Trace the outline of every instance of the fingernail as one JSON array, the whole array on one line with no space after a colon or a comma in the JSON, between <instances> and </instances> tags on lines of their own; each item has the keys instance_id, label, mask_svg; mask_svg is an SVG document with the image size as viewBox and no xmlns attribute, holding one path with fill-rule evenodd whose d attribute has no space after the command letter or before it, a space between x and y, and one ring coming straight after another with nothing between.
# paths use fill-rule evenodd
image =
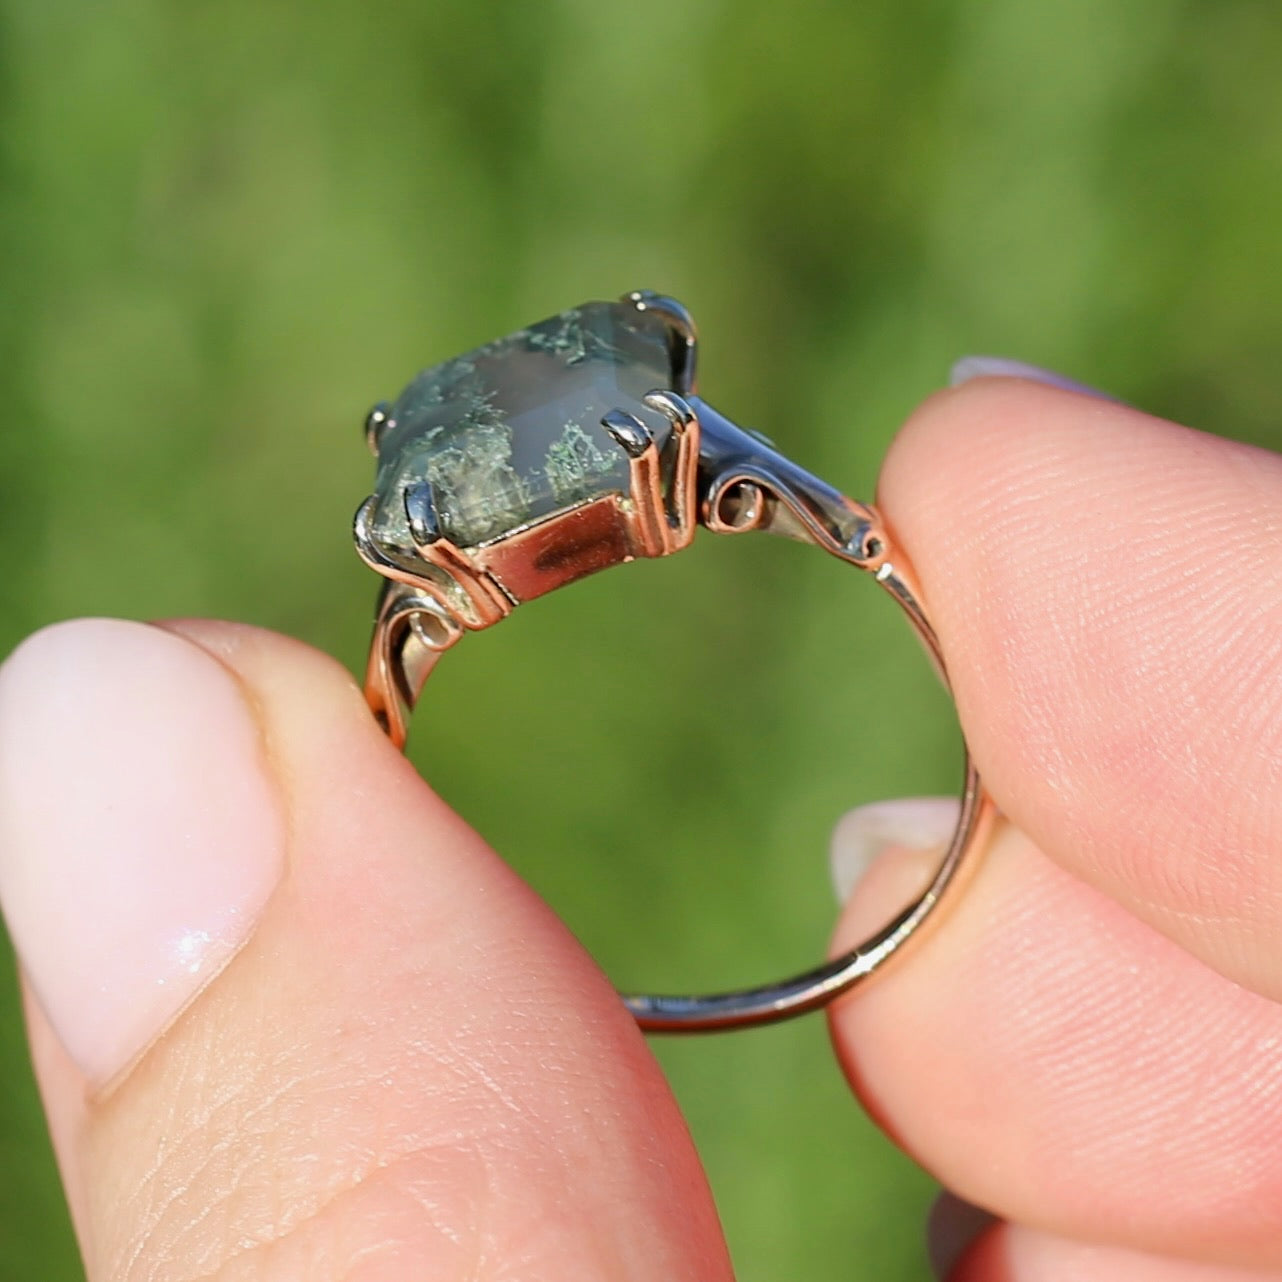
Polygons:
<instances>
[{"instance_id":1,"label":"fingernail","mask_svg":"<svg viewBox=\"0 0 1282 1282\"><path fill-rule=\"evenodd\" d=\"M998 1222L993 1215L945 1190L937 1197L928 1214L926 1230L927 1254L934 1277L940 1282L944 1282L969 1249L985 1231Z\"/></svg>"},{"instance_id":2,"label":"fingernail","mask_svg":"<svg viewBox=\"0 0 1282 1282\"><path fill-rule=\"evenodd\" d=\"M944 846L952 835L959 815L959 803L955 798L932 797L887 801L861 806L846 813L837 823L830 844L830 865L834 888L839 904L846 904L854 887L880 853L890 848L922 851Z\"/></svg>"},{"instance_id":3,"label":"fingernail","mask_svg":"<svg viewBox=\"0 0 1282 1282\"><path fill-rule=\"evenodd\" d=\"M1120 404L1116 397L1065 376L1037 366L1006 358L978 355L962 357L951 368L949 384L954 387L982 377L1005 377L1022 379Z\"/></svg>"},{"instance_id":4,"label":"fingernail","mask_svg":"<svg viewBox=\"0 0 1282 1282\"><path fill-rule=\"evenodd\" d=\"M86 619L56 625L32 636L0 667L0 904L29 983L55 1031L90 1082L102 1085L131 1063L213 977L247 939L284 866L284 830L281 810L267 770L260 733L238 683L224 667L196 644L154 626L116 620Z\"/></svg>"}]
</instances>

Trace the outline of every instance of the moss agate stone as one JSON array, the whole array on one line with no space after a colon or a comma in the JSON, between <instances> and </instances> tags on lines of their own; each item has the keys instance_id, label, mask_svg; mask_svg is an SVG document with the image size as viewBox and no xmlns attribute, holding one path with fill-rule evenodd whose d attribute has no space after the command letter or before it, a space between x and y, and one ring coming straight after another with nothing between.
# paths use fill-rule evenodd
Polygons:
<instances>
[{"instance_id":1,"label":"moss agate stone","mask_svg":"<svg viewBox=\"0 0 1282 1282\"><path fill-rule=\"evenodd\" d=\"M642 418L662 450L671 431L666 419L642 404L647 391L673 387L667 324L661 316L623 303L590 302L422 372L407 386L393 406L380 440L372 534L382 545L405 553L413 549L403 497L408 486L429 481L440 534L464 549L489 542L557 512L629 488L629 457L601 426L602 415L617 407Z\"/></svg>"}]
</instances>

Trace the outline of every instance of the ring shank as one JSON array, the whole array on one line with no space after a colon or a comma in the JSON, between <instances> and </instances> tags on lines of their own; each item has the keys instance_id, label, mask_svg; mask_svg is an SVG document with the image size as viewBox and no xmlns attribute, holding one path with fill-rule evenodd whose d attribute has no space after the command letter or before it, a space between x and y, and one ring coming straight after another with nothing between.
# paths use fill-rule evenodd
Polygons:
<instances>
[{"instance_id":1,"label":"ring shank","mask_svg":"<svg viewBox=\"0 0 1282 1282\"><path fill-rule=\"evenodd\" d=\"M994 811L973 766L968 760L959 821L947 849L926 890L880 931L826 964L783 981L752 988L702 995L623 995L623 1001L644 1031L668 1033L729 1030L785 1020L818 1009L854 988L901 951L910 940L921 939L922 929L948 896L950 900L960 888L963 872L976 864L966 856L986 842Z\"/></svg>"}]
</instances>

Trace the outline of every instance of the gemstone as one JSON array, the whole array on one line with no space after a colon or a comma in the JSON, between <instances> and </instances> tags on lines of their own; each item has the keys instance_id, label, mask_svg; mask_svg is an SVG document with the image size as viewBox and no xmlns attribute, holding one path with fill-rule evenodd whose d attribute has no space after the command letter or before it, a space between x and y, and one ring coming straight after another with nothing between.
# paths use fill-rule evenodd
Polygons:
<instances>
[{"instance_id":1,"label":"gemstone","mask_svg":"<svg viewBox=\"0 0 1282 1282\"><path fill-rule=\"evenodd\" d=\"M601 425L603 416L615 408L634 415L648 427L661 451L671 433L667 418L643 404L646 392L675 388L668 323L660 314L625 303L590 302L422 372L405 389L390 410L381 434L371 533L387 549L405 554L414 551L404 502L406 489L428 481L439 534L463 548L492 541L552 514L610 494L628 494L629 456Z\"/></svg>"}]
</instances>

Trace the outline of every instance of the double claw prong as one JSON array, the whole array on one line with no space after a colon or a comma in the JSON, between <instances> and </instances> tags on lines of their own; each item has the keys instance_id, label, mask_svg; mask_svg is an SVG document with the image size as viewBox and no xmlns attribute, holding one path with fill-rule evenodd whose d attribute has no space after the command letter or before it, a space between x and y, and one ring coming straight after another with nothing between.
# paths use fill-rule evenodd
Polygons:
<instances>
[{"instance_id":1,"label":"double claw prong","mask_svg":"<svg viewBox=\"0 0 1282 1282\"><path fill-rule=\"evenodd\" d=\"M699 445L698 419L693 409L683 397L667 389L655 389L644 397L645 406L667 417L676 449L664 451L671 461L672 473L664 485L664 460L650 428L637 415L615 408L603 415L601 425L629 457L630 495L636 515L636 531L641 555L663 556L687 546L693 536L697 511L696 489Z\"/></svg>"}]
</instances>

